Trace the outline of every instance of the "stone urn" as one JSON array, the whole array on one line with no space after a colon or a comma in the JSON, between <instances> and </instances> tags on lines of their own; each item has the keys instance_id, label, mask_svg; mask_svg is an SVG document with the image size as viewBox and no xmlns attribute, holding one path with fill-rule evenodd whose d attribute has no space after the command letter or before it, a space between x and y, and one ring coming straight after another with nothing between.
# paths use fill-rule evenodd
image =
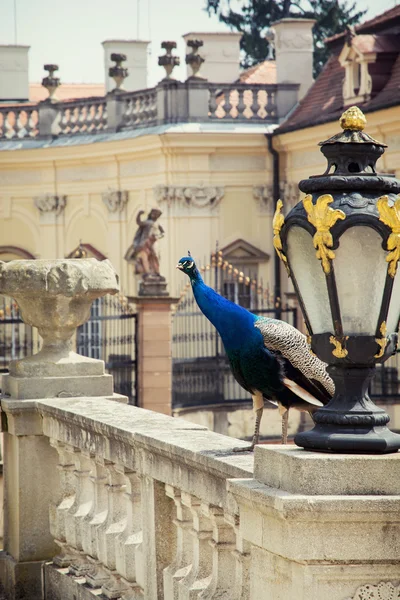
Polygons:
<instances>
[{"instance_id":1,"label":"stone urn","mask_svg":"<svg viewBox=\"0 0 400 600\"><path fill-rule=\"evenodd\" d=\"M77 328L89 318L92 302L109 293L114 294L119 291L118 277L110 262L91 259L18 260L0 264L0 294L11 296L18 304L23 322L37 328L44 344L39 352L31 356L10 362L8 381L3 375L3 392L17 398L29 398L80 395L101 395L112 392L112 377L105 374L103 361L79 355L73 349L73 337ZM105 378L110 380L104 389L100 381L104 384ZM87 386L82 380L87 379Z\"/></svg>"}]
</instances>

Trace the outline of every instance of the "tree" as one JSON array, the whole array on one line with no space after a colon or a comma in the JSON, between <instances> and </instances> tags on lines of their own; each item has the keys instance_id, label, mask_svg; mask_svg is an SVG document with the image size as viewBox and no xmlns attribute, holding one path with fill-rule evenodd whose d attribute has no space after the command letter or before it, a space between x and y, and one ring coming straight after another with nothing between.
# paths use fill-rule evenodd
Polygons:
<instances>
[{"instance_id":1,"label":"tree","mask_svg":"<svg viewBox=\"0 0 400 600\"><path fill-rule=\"evenodd\" d=\"M312 18L317 20L313 28L314 40L314 77L318 76L330 53L324 43L325 38L344 31L346 27L356 25L365 14L366 10L357 10L356 2L345 0L243 0L238 10L232 9L231 0L207 0L207 10L209 14L216 13L220 21L224 22L232 29L242 33L241 48L244 55L242 65L245 69L264 60L268 55L269 44L265 37L266 28L270 27L273 22L286 17L297 18Z\"/></svg>"}]
</instances>

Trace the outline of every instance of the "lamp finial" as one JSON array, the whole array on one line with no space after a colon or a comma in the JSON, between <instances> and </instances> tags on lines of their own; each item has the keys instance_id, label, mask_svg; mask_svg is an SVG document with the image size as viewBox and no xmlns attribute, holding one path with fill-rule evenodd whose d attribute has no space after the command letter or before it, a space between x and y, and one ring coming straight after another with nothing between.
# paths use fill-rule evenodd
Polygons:
<instances>
[{"instance_id":1,"label":"lamp finial","mask_svg":"<svg viewBox=\"0 0 400 600\"><path fill-rule=\"evenodd\" d=\"M362 131L365 127L367 121L365 116L361 110L356 106L352 106L342 113L340 120L340 124L343 130Z\"/></svg>"}]
</instances>

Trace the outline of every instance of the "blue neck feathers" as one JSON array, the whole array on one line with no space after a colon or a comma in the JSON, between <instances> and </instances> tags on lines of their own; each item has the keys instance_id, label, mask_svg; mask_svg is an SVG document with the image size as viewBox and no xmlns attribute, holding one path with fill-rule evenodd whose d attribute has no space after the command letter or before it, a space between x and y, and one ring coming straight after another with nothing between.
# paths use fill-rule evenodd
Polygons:
<instances>
[{"instance_id":1,"label":"blue neck feathers","mask_svg":"<svg viewBox=\"0 0 400 600\"><path fill-rule=\"evenodd\" d=\"M262 337L258 329L254 327L254 322L259 318L242 307L224 298L210 287L205 284L197 268L190 274L190 279L197 304L203 313L215 327L219 333L226 349L228 350L242 347L244 340L250 342L259 337Z\"/></svg>"}]
</instances>

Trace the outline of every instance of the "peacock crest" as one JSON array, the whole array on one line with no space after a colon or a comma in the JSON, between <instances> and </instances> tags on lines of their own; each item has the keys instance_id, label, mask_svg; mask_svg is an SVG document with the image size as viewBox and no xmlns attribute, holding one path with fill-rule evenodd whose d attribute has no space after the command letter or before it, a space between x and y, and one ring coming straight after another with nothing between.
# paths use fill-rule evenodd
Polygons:
<instances>
[{"instance_id":1,"label":"peacock crest","mask_svg":"<svg viewBox=\"0 0 400 600\"><path fill-rule=\"evenodd\" d=\"M306 195L303 201L303 206L307 213L309 222L315 227L316 231L313 238L313 244L317 251L316 254L317 258L321 260L322 267L325 273L329 274L331 270L331 262L335 257L335 253L331 249L333 245L333 238L330 229L339 219L343 220L346 216L344 212L338 209L333 209L329 206L333 201L333 197L329 194L324 194L318 198L315 204L313 204L311 195Z\"/></svg>"},{"instance_id":2,"label":"peacock crest","mask_svg":"<svg viewBox=\"0 0 400 600\"><path fill-rule=\"evenodd\" d=\"M379 198L377 202L377 207L379 214L379 220L388 226L392 231L387 241L387 246L388 254L385 260L389 263L388 272L389 276L393 278L395 277L397 270L397 265L400 258L400 196L399 194L393 206L389 206L389 197L386 195Z\"/></svg>"}]
</instances>

